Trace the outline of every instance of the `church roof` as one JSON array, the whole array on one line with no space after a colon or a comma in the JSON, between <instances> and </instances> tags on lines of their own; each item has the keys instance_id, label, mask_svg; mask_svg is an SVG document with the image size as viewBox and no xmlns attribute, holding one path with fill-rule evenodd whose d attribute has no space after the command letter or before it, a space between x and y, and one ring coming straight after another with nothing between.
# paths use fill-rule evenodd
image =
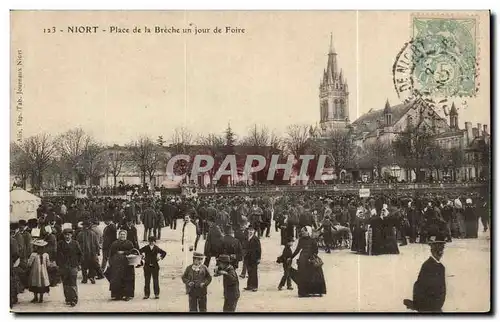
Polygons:
<instances>
[{"instance_id":1,"label":"church roof","mask_svg":"<svg viewBox=\"0 0 500 322\"><path fill-rule=\"evenodd\" d=\"M449 131L440 133L435 136L436 139L442 138L453 137L457 137L455 136L462 137L463 137L463 132L465 132L465 130L460 130L456 131Z\"/></svg>"},{"instance_id":2,"label":"church roof","mask_svg":"<svg viewBox=\"0 0 500 322\"><path fill-rule=\"evenodd\" d=\"M356 128L355 133L359 133L368 132L370 133L375 131L378 127L378 122L376 121L384 122L384 112L387 108L386 106L384 109L372 110L360 116L357 120L352 123ZM392 114L393 125L400 120L412 107L416 101L413 101L408 103L396 105L397 106L390 107L390 111Z\"/></svg>"}]
</instances>

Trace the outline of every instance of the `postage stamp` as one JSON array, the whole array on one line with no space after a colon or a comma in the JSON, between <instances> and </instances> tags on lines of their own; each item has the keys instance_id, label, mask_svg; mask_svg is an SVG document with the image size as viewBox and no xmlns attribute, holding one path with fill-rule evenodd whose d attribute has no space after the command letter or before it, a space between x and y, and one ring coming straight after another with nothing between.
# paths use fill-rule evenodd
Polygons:
<instances>
[{"instance_id":1,"label":"postage stamp","mask_svg":"<svg viewBox=\"0 0 500 322\"><path fill-rule=\"evenodd\" d=\"M473 97L478 90L477 81L477 54L476 41L477 27L476 18L472 16L465 18L443 17L436 18L420 17L412 17L412 39L404 45L396 60L393 71L396 91L400 97L410 93L414 96L455 97Z\"/></svg>"}]
</instances>

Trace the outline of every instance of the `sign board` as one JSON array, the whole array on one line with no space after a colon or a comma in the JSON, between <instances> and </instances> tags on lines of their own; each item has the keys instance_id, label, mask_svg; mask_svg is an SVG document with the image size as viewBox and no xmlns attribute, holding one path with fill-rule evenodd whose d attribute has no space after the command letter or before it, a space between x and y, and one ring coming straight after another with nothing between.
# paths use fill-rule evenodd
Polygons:
<instances>
[{"instance_id":1,"label":"sign board","mask_svg":"<svg viewBox=\"0 0 500 322\"><path fill-rule=\"evenodd\" d=\"M155 191L155 195L154 193L155 197L161 197L161 192L159 191Z\"/></svg>"},{"instance_id":2,"label":"sign board","mask_svg":"<svg viewBox=\"0 0 500 322\"><path fill-rule=\"evenodd\" d=\"M366 188L361 188L363 189L359 189L359 197L364 198L370 197L370 189Z\"/></svg>"}]
</instances>

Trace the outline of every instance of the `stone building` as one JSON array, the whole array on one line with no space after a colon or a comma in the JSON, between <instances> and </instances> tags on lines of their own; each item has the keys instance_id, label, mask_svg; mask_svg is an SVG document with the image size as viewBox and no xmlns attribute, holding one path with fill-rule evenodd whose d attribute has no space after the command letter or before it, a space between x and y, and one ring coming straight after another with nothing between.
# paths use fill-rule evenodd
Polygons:
<instances>
[{"instance_id":1,"label":"stone building","mask_svg":"<svg viewBox=\"0 0 500 322\"><path fill-rule=\"evenodd\" d=\"M331 36L326 69L324 69L323 76L319 88L320 114L320 126L322 133L326 133L331 130L345 129L349 122L349 93L347 81L343 75L342 69L338 69L337 54L333 47L333 41Z\"/></svg>"},{"instance_id":2,"label":"stone building","mask_svg":"<svg viewBox=\"0 0 500 322\"><path fill-rule=\"evenodd\" d=\"M490 136L487 132L487 126L479 124L473 129L471 122L465 122L465 129L460 129L458 122L458 111L453 103L449 113L443 117L437 113L432 104L421 98L411 101L391 106L388 100L379 108L373 108L350 124L349 117L348 83L338 68L337 55L333 47L331 38L327 64L319 87L320 121L319 126L310 128L310 137L316 142L316 146L326 144L330 131L342 130L349 134L356 148L357 161L342 171L353 180L358 181L367 177L372 180L374 176L373 156L367 155L371 145L391 145L401 132L418 125L420 131L430 133L437 144L444 149L461 151L462 156L461 167L454 171L453 180L468 180L488 176L489 170L485 164L485 152L489 147ZM399 180L410 181L415 180L416 174L405 170L395 163L384 165L382 172L387 173ZM449 176L449 169L444 169L434 177L440 178ZM374 175L382 176L382 173Z\"/></svg>"}]
</instances>

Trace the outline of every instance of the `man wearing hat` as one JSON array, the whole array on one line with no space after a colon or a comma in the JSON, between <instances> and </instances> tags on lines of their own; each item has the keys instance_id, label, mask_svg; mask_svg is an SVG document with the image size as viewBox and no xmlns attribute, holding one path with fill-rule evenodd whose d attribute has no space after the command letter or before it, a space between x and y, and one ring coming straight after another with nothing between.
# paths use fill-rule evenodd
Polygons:
<instances>
[{"instance_id":1,"label":"man wearing hat","mask_svg":"<svg viewBox=\"0 0 500 322\"><path fill-rule=\"evenodd\" d=\"M155 295L155 299L159 299L160 288L159 287L159 266L158 261L159 259L163 260L167 254L167 253L156 245L156 236L149 236L148 239L149 244L143 247L139 251L139 253L144 255L144 275L145 281L144 292L145 294L144 299L148 299L150 296L150 290L151 276L153 279L153 286Z\"/></svg>"},{"instance_id":2,"label":"man wearing hat","mask_svg":"<svg viewBox=\"0 0 500 322\"><path fill-rule=\"evenodd\" d=\"M83 254L82 269L82 283L86 285L88 278L92 282L90 283L95 284L95 278L97 275L100 268L97 260L100 250L99 238L95 232L91 230L91 226L90 221L86 220L83 223L83 229L78 234L76 238L81 248Z\"/></svg>"},{"instance_id":3,"label":"man wearing hat","mask_svg":"<svg viewBox=\"0 0 500 322\"><path fill-rule=\"evenodd\" d=\"M222 253L230 256L231 261L231 265L236 269L238 268L238 264L242 259L242 246L239 240L235 238L233 229L231 225L227 225L225 228L224 235L222 242Z\"/></svg>"},{"instance_id":4,"label":"man wearing hat","mask_svg":"<svg viewBox=\"0 0 500 322\"><path fill-rule=\"evenodd\" d=\"M442 307L445 301L446 297L445 266L440 261L444 253L445 241L440 238L433 239L429 243L431 252L431 256L422 265L418 278L413 287L413 301L405 299L404 302L408 309L415 310L419 312L442 312Z\"/></svg>"},{"instance_id":5,"label":"man wearing hat","mask_svg":"<svg viewBox=\"0 0 500 322\"><path fill-rule=\"evenodd\" d=\"M251 226L248 229L248 243L244 259L247 266L248 274L247 286L245 290L256 292L258 289L258 265L260 264L261 256L261 246L259 238L255 234L255 228Z\"/></svg>"},{"instance_id":6,"label":"man wearing hat","mask_svg":"<svg viewBox=\"0 0 500 322\"><path fill-rule=\"evenodd\" d=\"M202 253L194 252L193 255L193 264L187 266L182 277L182 281L186 286L186 292L189 297L189 312L206 312L207 308L207 286L211 283L212 279L207 267L201 263L204 257Z\"/></svg>"},{"instance_id":7,"label":"man wearing hat","mask_svg":"<svg viewBox=\"0 0 500 322\"><path fill-rule=\"evenodd\" d=\"M230 256L223 254L218 257L218 262L215 276L223 275L224 303L223 308L223 312L235 312L237 304L240 296L238 276L235 270L230 263Z\"/></svg>"},{"instance_id":8,"label":"man wearing hat","mask_svg":"<svg viewBox=\"0 0 500 322\"><path fill-rule=\"evenodd\" d=\"M65 228L63 231L64 240L59 242L57 248L57 256L56 261L60 271L66 303L72 307L76 305L78 301L78 293L77 282L78 268L81 263L83 255L79 243L72 239L73 234L73 230L69 228Z\"/></svg>"},{"instance_id":9,"label":"man wearing hat","mask_svg":"<svg viewBox=\"0 0 500 322\"><path fill-rule=\"evenodd\" d=\"M19 227L15 237L19 244L20 264L21 268L25 269L27 264L28 259L32 252L33 251L32 246L32 239L31 234L28 228L26 220L19 220L18 225Z\"/></svg>"}]
</instances>

